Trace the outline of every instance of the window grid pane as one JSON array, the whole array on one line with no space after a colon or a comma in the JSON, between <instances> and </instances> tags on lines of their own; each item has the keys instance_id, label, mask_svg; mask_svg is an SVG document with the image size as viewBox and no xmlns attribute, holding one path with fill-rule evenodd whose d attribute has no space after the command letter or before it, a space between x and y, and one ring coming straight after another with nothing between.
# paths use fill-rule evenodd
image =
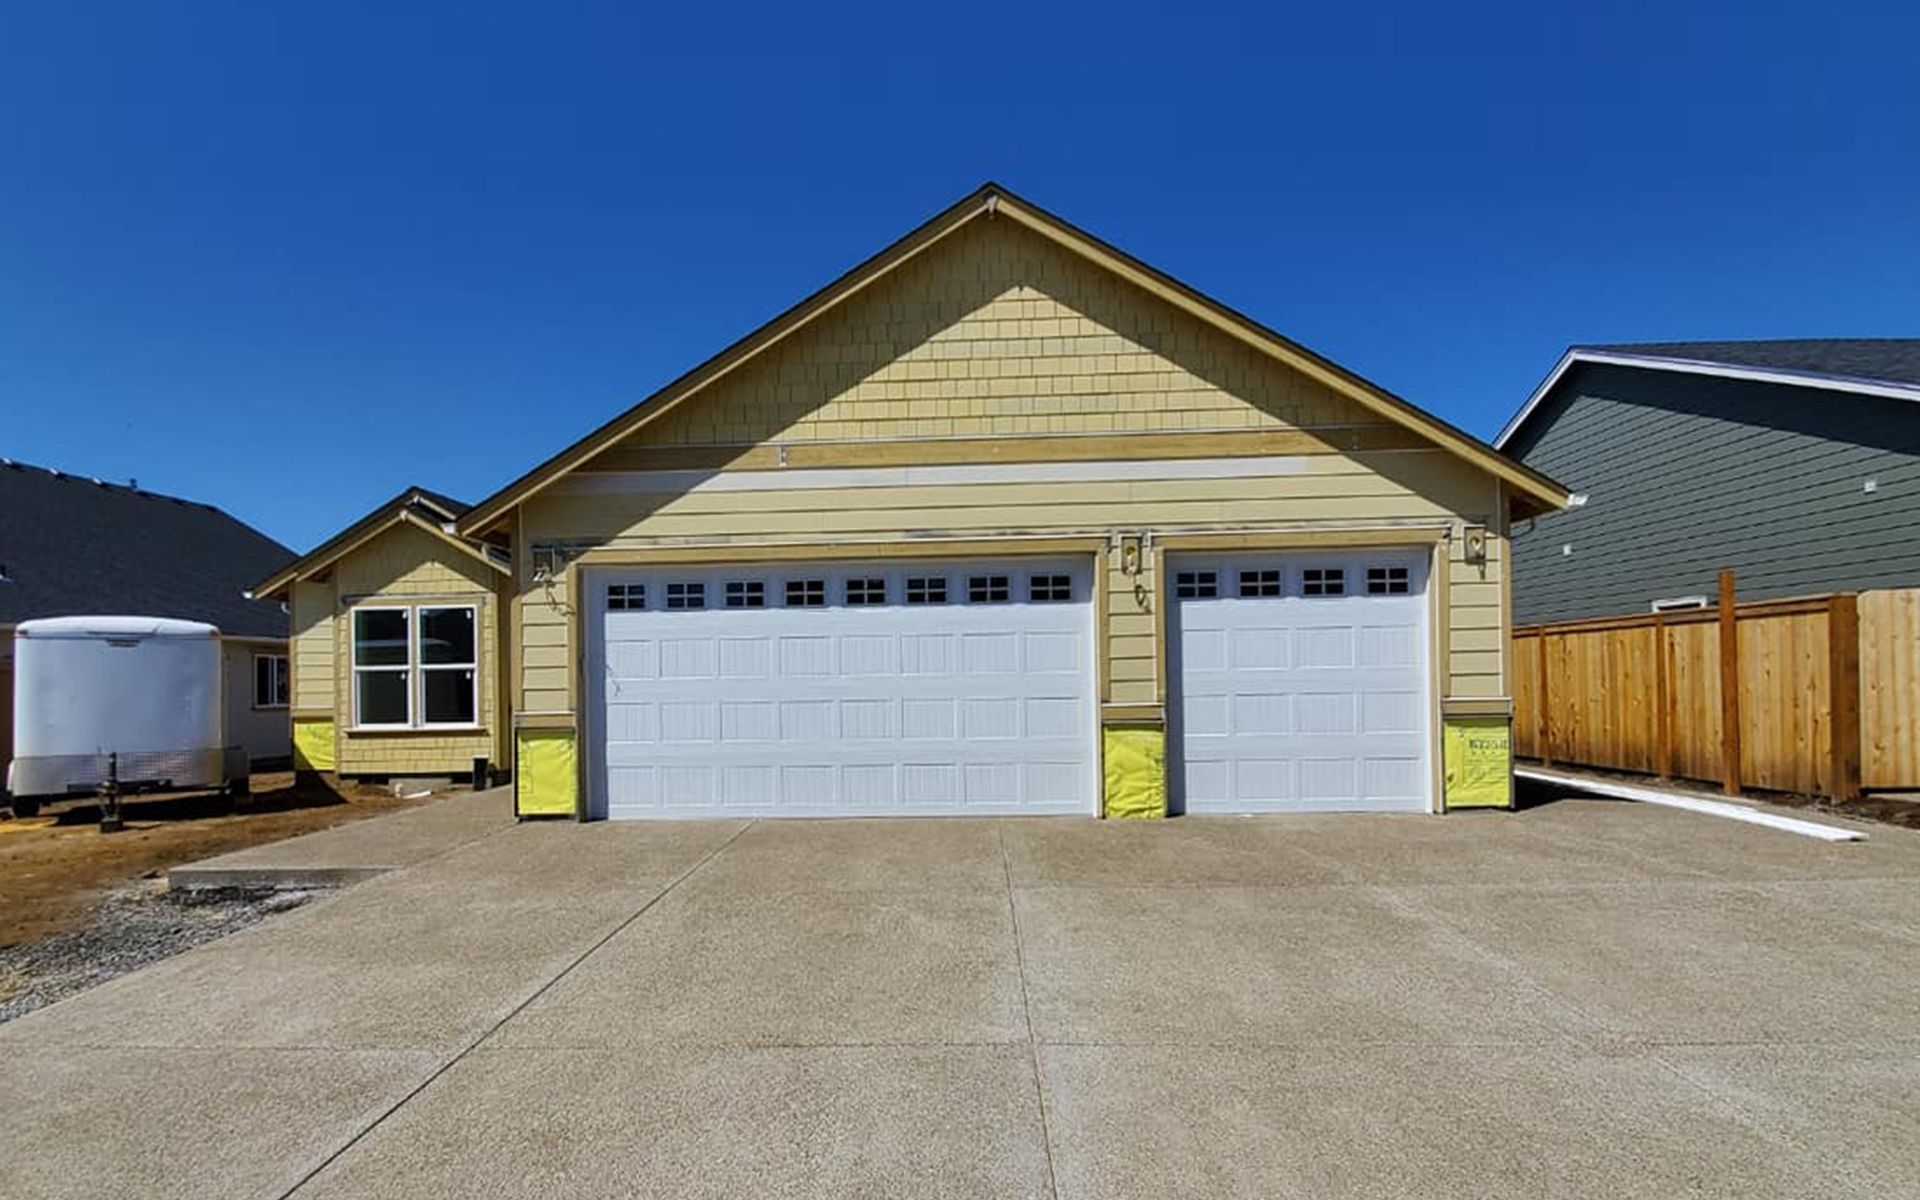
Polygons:
<instances>
[{"instance_id":1,"label":"window grid pane","mask_svg":"<svg viewBox=\"0 0 1920 1200\"><path fill-rule=\"evenodd\" d=\"M725 586L725 603L727 608L761 608L765 606L765 584L760 581L728 581Z\"/></svg>"},{"instance_id":2,"label":"window grid pane","mask_svg":"<svg viewBox=\"0 0 1920 1200\"><path fill-rule=\"evenodd\" d=\"M409 609L359 609L353 613L353 662L356 667L379 666L406 666L409 662Z\"/></svg>"},{"instance_id":3,"label":"window grid pane","mask_svg":"<svg viewBox=\"0 0 1920 1200\"><path fill-rule=\"evenodd\" d=\"M817 607L825 605L825 581L819 579L791 580L785 584L785 604L789 607Z\"/></svg>"},{"instance_id":4,"label":"window grid pane","mask_svg":"<svg viewBox=\"0 0 1920 1200\"><path fill-rule=\"evenodd\" d=\"M884 578L849 579L845 586L845 603L850 606L865 606L885 604L887 599L886 582Z\"/></svg>"},{"instance_id":5,"label":"window grid pane","mask_svg":"<svg viewBox=\"0 0 1920 1200\"><path fill-rule=\"evenodd\" d=\"M1189 571L1177 573L1175 579L1176 598L1185 599L1209 599L1218 597L1218 580L1217 573L1213 571Z\"/></svg>"},{"instance_id":6,"label":"window grid pane","mask_svg":"<svg viewBox=\"0 0 1920 1200\"><path fill-rule=\"evenodd\" d=\"M978 575L969 577L968 590L968 599L970 603L1004 603L1010 601L1010 578L1005 575Z\"/></svg>"},{"instance_id":7,"label":"window grid pane","mask_svg":"<svg viewBox=\"0 0 1920 1200\"><path fill-rule=\"evenodd\" d=\"M1276 568L1239 571L1238 586L1239 597L1277 597L1282 595L1282 572Z\"/></svg>"},{"instance_id":8,"label":"window grid pane","mask_svg":"<svg viewBox=\"0 0 1920 1200\"><path fill-rule=\"evenodd\" d=\"M419 610L419 660L422 665L452 665L471 666L475 664L475 609L471 607L424 607Z\"/></svg>"},{"instance_id":9,"label":"window grid pane","mask_svg":"<svg viewBox=\"0 0 1920 1200\"><path fill-rule=\"evenodd\" d=\"M1410 594L1410 584L1408 567L1369 567L1367 571L1367 592L1371 595Z\"/></svg>"},{"instance_id":10,"label":"window grid pane","mask_svg":"<svg viewBox=\"0 0 1920 1200\"><path fill-rule=\"evenodd\" d=\"M1340 596L1345 594L1344 572L1343 568L1306 568L1302 574L1302 593L1307 596Z\"/></svg>"},{"instance_id":11,"label":"window grid pane","mask_svg":"<svg viewBox=\"0 0 1920 1200\"><path fill-rule=\"evenodd\" d=\"M930 604L935 605L945 605L948 601L948 580L944 577L909 577L906 582L906 602L910 605Z\"/></svg>"},{"instance_id":12,"label":"window grid pane","mask_svg":"<svg viewBox=\"0 0 1920 1200\"><path fill-rule=\"evenodd\" d=\"M1030 602L1044 603L1072 601L1071 576L1064 574L1041 574L1029 576L1028 598Z\"/></svg>"},{"instance_id":13,"label":"window grid pane","mask_svg":"<svg viewBox=\"0 0 1920 1200\"><path fill-rule=\"evenodd\" d=\"M609 611L643 610L646 606L646 590L643 584L614 584L607 587L607 607Z\"/></svg>"},{"instance_id":14,"label":"window grid pane","mask_svg":"<svg viewBox=\"0 0 1920 1200\"><path fill-rule=\"evenodd\" d=\"M670 610L697 610L705 608L705 585L701 582L671 582L666 585L666 608Z\"/></svg>"}]
</instances>

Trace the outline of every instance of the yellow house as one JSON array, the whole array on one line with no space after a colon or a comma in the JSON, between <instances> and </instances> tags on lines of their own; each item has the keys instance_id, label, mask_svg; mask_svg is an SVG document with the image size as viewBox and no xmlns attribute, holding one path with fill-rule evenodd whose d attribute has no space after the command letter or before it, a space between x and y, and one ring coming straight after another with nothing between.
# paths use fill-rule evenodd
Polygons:
<instances>
[{"instance_id":1,"label":"yellow house","mask_svg":"<svg viewBox=\"0 0 1920 1200\"><path fill-rule=\"evenodd\" d=\"M1509 522L1565 507L1563 488L1447 424L990 183L773 321L473 507L434 522L432 498L416 490L267 583L294 606L294 713L310 763L352 773L449 770L469 750L513 761L520 813L631 817L1430 810L1509 803ZM458 601L476 606L476 729L369 728L365 706L398 713L389 671L420 696L431 686L428 663L369 668L400 626L367 610Z\"/></svg>"},{"instance_id":2,"label":"yellow house","mask_svg":"<svg viewBox=\"0 0 1920 1200\"><path fill-rule=\"evenodd\" d=\"M296 769L352 776L471 775L477 759L504 766L511 750L507 697L507 611L512 590L510 561L505 552L453 531L468 506L426 489L411 488L251 590L256 598L281 600L290 611L289 684Z\"/></svg>"}]
</instances>

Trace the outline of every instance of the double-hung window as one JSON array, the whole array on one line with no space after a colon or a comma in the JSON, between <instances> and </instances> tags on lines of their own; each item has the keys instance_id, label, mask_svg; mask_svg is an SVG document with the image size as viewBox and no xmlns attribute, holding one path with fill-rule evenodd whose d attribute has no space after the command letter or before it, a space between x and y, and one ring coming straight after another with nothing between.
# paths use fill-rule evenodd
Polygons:
<instances>
[{"instance_id":1,"label":"double-hung window","mask_svg":"<svg viewBox=\"0 0 1920 1200\"><path fill-rule=\"evenodd\" d=\"M286 708L289 702L289 686L288 657L284 655L256 654L253 658L253 707L257 709Z\"/></svg>"},{"instance_id":2,"label":"double-hung window","mask_svg":"<svg viewBox=\"0 0 1920 1200\"><path fill-rule=\"evenodd\" d=\"M357 607L352 613L354 724L361 728L398 728L471 727L477 724L477 608L471 604Z\"/></svg>"}]
</instances>

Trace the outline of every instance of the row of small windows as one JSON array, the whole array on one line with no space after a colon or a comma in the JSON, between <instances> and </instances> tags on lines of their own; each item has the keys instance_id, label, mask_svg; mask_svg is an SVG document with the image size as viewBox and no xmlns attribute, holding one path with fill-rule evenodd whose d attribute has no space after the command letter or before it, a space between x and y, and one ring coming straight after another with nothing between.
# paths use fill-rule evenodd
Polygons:
<instances>
[{"instance_id":1,"label":"row of small windows","mask_svg":"<svg viewBox=\"0 0 1920 1200\"><path fill-rule=\"evenodd\" d=\"M1229 573L1237 596L1244 598L1278 597L1284 595L1282 570L1261 568ZM1333 597L1347 595L1347 574L1344 568L1306 568L1301 571L1300 594L1309 597ZM1222 596L1221 572L1210 570L1178 571L1175 576L1175 597L1181 599L1212 599ZM1404 595L1410 592L1409 570L1405 567L1368 567L1365 572L1365 595Z\"/></svg>"},{"instance_id":2,"label":"row of small windows","mask_svg":"<svg viewBox=\"0 0 1920 1200\"><path fill-rule=\"evenodd\" d=\"M965 597L969 604L1011 603L1015 594L1014 576L996 573L966 576ZM841 602L850 607L885 605L891 601L889 580L883 577L850 578L841 582ZM1036 604L1073 601L1072 575L1063 574L1033 574L1026 576L1025 600ZM904 582L904 602L909 605L948 605L950 596L947 576L908 576ZM786 580L782 596L784 608L825 607L828 602L828 585L825 579ZM734 580L723 583L724 607L732 609L755 609L767 607L766 583L756 580ZM664 606L667 610L699 610L707 608L707 584L697 581L665 583ZM605 592L609 611L635 611L647 608L647 590L645 584L609 584Z\"/></svg>"}]
</instances>

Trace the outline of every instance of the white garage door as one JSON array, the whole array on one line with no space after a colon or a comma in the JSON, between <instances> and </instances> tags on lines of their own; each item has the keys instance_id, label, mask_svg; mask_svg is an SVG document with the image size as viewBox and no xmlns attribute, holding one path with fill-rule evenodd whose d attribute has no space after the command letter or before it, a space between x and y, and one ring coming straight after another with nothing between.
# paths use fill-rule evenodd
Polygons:
<instances>
[{"instance_id":1,"label":"white garage door","mask_svg":"<svg viewBox=\"0 0 1920 1200\"><path fill-rule=\"evenodd\" d=\"M1176 693L1170 700L1173 805L1188 812L1332 811L1337 810L1426 811L1431 793L1427 554L1410 551L1169 559L1170 671Z\"/></svg>"},{"instance_id":2,"label":"white garage door","mask_svg":"<svg viewBox=\"0 0 1920 1200\"><path fill-rule=\"evenodd\" d=\"M616 818L1094 812L1096 768L1091 573L1086 560L590 571L587 586L591 702L592 812Z\"/></svg>"}]
</instances>

